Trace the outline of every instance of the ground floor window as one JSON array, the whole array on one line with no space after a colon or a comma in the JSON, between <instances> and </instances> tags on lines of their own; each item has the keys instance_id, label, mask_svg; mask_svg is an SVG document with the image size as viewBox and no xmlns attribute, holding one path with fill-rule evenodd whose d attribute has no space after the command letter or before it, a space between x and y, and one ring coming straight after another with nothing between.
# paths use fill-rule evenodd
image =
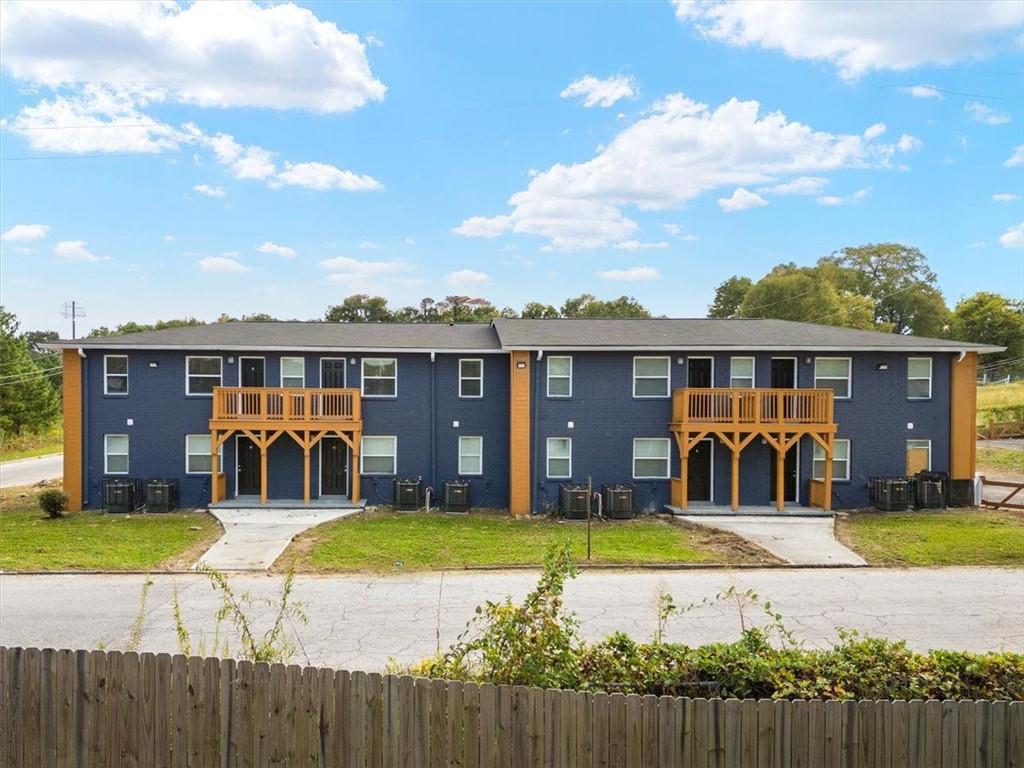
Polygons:
<instances>
[{"instance_id":1,"label":"ground floor window","mask_svg":"<svg viewBox=\"0 0 1024 768\"><path fill-rule=\"evenodd\" d=\"M850 480L850 439L835 439L833 447L832 476L833 480ZM825 476L825 453L823 448L815 441L813 457L813 478L817 480L823 480Z\"/></svg>"},{"instance_id":2,"label":"ground floor window","mask_svg":"<svg viewBox=\"0 0 1024 768\"><path fill-rule=\"evenodd\" d=\"M125 434L109 434L104 436L104 474L129 474L129 437Z\"/></svg>"},{"instance_id":3,"label":"ground floor window","mask_svg":"<svg viewBox=\"0 0 1024 768\"><path fill-rule=\"evenodd\" d=\"M547 455L547 470L546 474L548 478L559 479L572 478L572 442L571 438L556 437L558 438L548 438L546 443Z\"/></svg>"},{"instance_id":4,"label":"ground floor window","mask_svg":"<svg viewBox=\"0 0 1024 768\"><path fill-rule=\"evenodd\" d=\"M669 475L670 440L666 438L636 438L633 442L633 479L667 479Z\"/></svg>"},{"instance_id":5,"label":"ground floor window","mask_svg":"<svg viewBox=\"0 0 1024 768\"><path fill-rule=\"evenodd\" d=\"M483 438L478 436L460 436L459 441L458 475L482 475L482 450Z\"/></svg>"},{"instance_id":6,"label":"ground floor window","mask_svg":"<svg viewBox=\"0 0 1024 768\"><path fill-rule=\"evenodd\" d=\"M210 474L212 470L211 451L211 434L187 434L185 440L186 468L186 474ZM219 465L222 472L224 468L223 453L223 443L218 450L219 458Z\"/></svg>"},{"instance_id":7,"label":"ground floor window","mask_svg":"<svg viewBox=\"0 0 1024 768\"><path fill-rule=\"evenodd\" d=\"M397 438L393 436L364 436L361 440L361 466L360 470L361 474L374 475L396 475Z\"/></svg>"}]
</instances>

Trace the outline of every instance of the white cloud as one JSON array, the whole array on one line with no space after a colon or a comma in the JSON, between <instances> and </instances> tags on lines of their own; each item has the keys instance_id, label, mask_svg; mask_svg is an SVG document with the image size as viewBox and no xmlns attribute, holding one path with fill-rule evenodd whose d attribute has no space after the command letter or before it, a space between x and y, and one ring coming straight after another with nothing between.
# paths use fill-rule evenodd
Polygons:
<instances>
[{"instance_id":1,"label":"white cloud","mask_svg":"<svg viewBox=\"0 0 1024 768\"><path fill-rule=\"evenodd\" d=\"M258 252L266 254L274 255L289 259L297 257L296 251L290 247L274 243L271 241L266 241L256 248Z\"/></svg>"},{"instance_id":2,"label":"white cloud","mask_svg":"<svg viewBox=\"0 0 1024 768\"><path fill-rule=\"evenodd\" d=\"M744 2L736 0L673 0L679 20L692 22L703 37L741 47L754 45L784 52L789 58L828 62L837 67L842 78L853 81L873 70L906 70L926 64L946 64L983 57L1012 44L1024 22L1024 4L999 0L977 0L970 2L927 3L911 1L868 3L845 0L826 3L815 0L777 0L773 2Z\"/></svg>"},{"instance_id":3,"label":"white cloud","mask_svg":"<svg viewBox=\"0 0 1024 768\"><path fill-rule=\"evenodd\" d=\"M211 3L141 2L38 3L5 2L0 44L4 51L3 67L13 78L37 86L59 87L90 83L152 82L168 100L206 107L258 107L276 109L306 109L319 112L345 112L383 98L387 88L373 76L360 38L294 4L263 5L252 2Z\"/></svg>"},{"instance_id":4,"label":"white cloud","mask_svg":"<svg viewBox=\"0 0 1024 768\"><path fill-rule=\"evenodd\" d=\"M682 227L676 224L670 223L665 224L660 224L663 230L672 237L688 242L697 241L699 238L695 235L691 233L685 233Z\"/></svg>"},{"instance_id":5,"label":"white cloud","mask_svg":"<svg viewBox=\"0 0 1024 768\"><path fill-rule=\"evenodd\" d=\"M411 246L415 246L416 245L416 241L412 238L408 237L406 237L403 242L407 245Z\"/></svg>"},{"instance_id":6,"label":"white cloud","mask_svg":"<svg viewBox=\"0 0 1024 768\"><path fill-rule=\"evenodd\" d=\"M910 86L900 86L896 89L902 93L909 95L917 99L933 99L940 100L944 98L942 93L934 85L919 84Z\"/></svg>"},{"instance_id":7,"label":"white cloud","mask_svg":"<svg viewBox=\"0 0 1024 768\"><path fill-rule=\"evenodd\" d=\"M39 240L45 238L51 226L42 224L17 224L0 234L0 240L11 242L26 242Z\"/></svg>"},{"instance_id":8,"label":"white cloud","mask_svg":"<svg viewBox=\"0 0 1024 768\"><path fill-rule=\"evenodd\" d=\"M615 269L603 271L597 274L600 278L611 281L626 282L648 282L661 279L661 275L657 269L650 267L635 267L626 269Z\"/></svg>"},{"instance_id":9,"label":"white cloud","mask_svg":"<svg viewBox=\"0 0 1024 768\"><path fill-rule=\"evenodd\" d=\"M619 75L603 79L588 74L579 79L572 82L560 93L561 98L582 98L584 107L589 108L596 106L605 107L611 107L620 100L626 98L634 98L637 93L637 84L632 77Z\"/></svg>"},{"instance_id":10,"label":"white cloud","mask_svg":"<svg viewBox=\"0 0 1024 768\"><path fill-rule=\"evenodd\" d=\"M757 189L757 193L775 195L817 195L829 183L829 179L822 177L804 177L795 178L791 181L784 183Z\"/></svg>"},{"instance_id":11,"label":"white cloud","mask_svg":"<svg viewBox=\"0 0 1024 768\"><path fill-rule=\"evenodd\" d=\"M223 187L206 184L198 184L193 187L193 190L205 196L213 198L221 198L225 196L226 192Z\"/></svg>"},{"instance_id":12,"label":"white cloud","mask_svg":"<svg viewBox=\"0 0 1024 768\"><path fill-rule=\"evenodd\" d=\"M663 249L668 247L670 243L663 241L653 242L649 242L634 240L628 240L616 244L615 248L628 251L635 251L653 249Z\"/></svg>"},{"instance_id":13,"label":"white cloud","mask_svg":"<svg viewBox=\"0 0 1024 768\"><path fill-rule=\"evenodd\" d=\"M1009 193L997 193L992 196L993 201L998 202L1010 202L1015 201L1020 199L1020 195Z\"/></svg>"},{"instance_id":14,"label":"white cloud","mask_svg":"<svg viewBox=\"0 0 1024 768\"><path fill-rule=\"evenodd\" d=\"M408 271L412 268L405 261L394 259L395 260L378 261L360 260L342 256L320 261L319 266L331 273L328 278L333 282L342 282L347 279L373 276L392 275Z\"/></svg>"},{"instance_id":15,"label":"white cloud","mask_svg":"<svg viewBox=\"0 0 1024 768\"><path fill-rule=\"evenodd\" d=\"M1006 248L1020 248L1024 247L1024 223L1009 227L1004 234L999 237L999 241L1002 246Z\"/></svg>"},{"instance_id":16,"label":"white cloud","mask_svg":"<svg viewBox=\"0 0 1024 768\"><path fill-rule=\"evenodd\" d=\"M358 248L365 250L370 250L377 249L379 246L375 241L364 240L359 243Z\"/></svg>"},{"instance_id":17,"label":"white cloud","mask_svg":"<svg viewBox=\"0 0 1024 768\"><path fill-rule=\"evenodd\" d=\"M242 146L229 134L219 133L212 137L205 136L195 125L188 125L196 139L212 150L217 160L229 170L235 178L263 180L275 173L274 153L256 145Z\"/></svg>"},{"instance_id":18,"label":"white cloud","mask_svg":"<svg viewBox=\"0 0 1024 768\"><path fill-rule=\"evenodd\" d=\"M752 208L767 206L768 202L763 197L744 188L741 187L734 190L733 194L727 198L719 198L718 203L722 210L727 213L736 212Z\"/></svg>"},{"instance_id":19,"label":"white cloud","mask_svg":"<svg viewBox=\"0 0 1024 768\"><path fill-rule=\"evenodd\" d=\"M915 137L908 134L903 134L896 143L896 147L900 152L907 153L919 151L923 145L921 141Z\"/></svg>"},{"instance_id":20,"label":"white cloud","mask_svg":"<svg viewBox=\"0 0 1024 768\"><path fill-rule=\"evenodd\" d=\"M713 109L676 93L656 102L646 115L619 131L592 159L572 164L559 163L532 176L527 187L509 197L511 212L493 217L471 216L452 231L465 236L494 237L506 232L546 237L549 250L574 250L598 248L635 238L638 226L623 210L630 205L646 211L675 209L711 190L780 183L792 177L849 168L890 168L898 151L897 145L870 141L858 134L831 134L788 119L780 111L761 114L759 102L732 99Z\"/></svg>"},{"instance_id":21,"label":"white cloud","mask_svg":"<svg viewBox=\"0 0 1024 768\"><path fill-rule=\"evenodd\" d=\"M89 250L85 241L78 240L76 241L62 241L57 243L54 247L54 253L61 258L69 261L92 262L110 260L110 257L98 256L93 253Z\"/></svg>"},{"instance_id":22,"label":"white cloud","mask_svg":"<svg viewBox=\"0 0 1024 768\"><path fill-rule=\"evenodd\" d=\"M820 206L835 206L859 203L867 197L871 191L871 187L865 187L847 196L819 196L816 201Z\"/></svg>"},{"instance_id":23,"label":"white cloud","mask_svg":"<svg viewBox=\"0 0 1024 768\"><path fill-rule=\"evenodd\" d=\"M1015 147L1013 154L1003 163L1004 167L1015 167L1024 164L1024 144Z\"/></svg>"},{"instance_id":24,"label":"white cloud","mask_svg":"<svg viewBox=\"0 0 1024 768\"><path fill-rule=\"evenodd\" d=\"M174 235L169 234L165 234L162 239L167 242L175 242L176 239Z\"/></svg>"},{"instance_id":25,"label":"white cloud","mask_svg":"<svg viewBox=\"0 0 1024 768\"><path fill-rule=\"evenodd\" d=\"M972 120L989 125L999 125L1011 122L1011 117L1006 113L995 110L988 106L982 103L974 101L966 102L964 109L970 115Z\"/></svg>"},{"instance_id":26,"label":"white cloud","mask_svg":"<svg viewBox=\"0 0 1024 768\"><path fill-rule=\"evenodd\" d=\"M204 272L221 273L232 273L237 274L249 272L251 269L230 256L227 255L223 256L211 256L201 259L199 263L199 269Z\"/></svg>"},{"instance_id":27,"label":"white cloud","mask_svg":"<svg viewBox=\"0 0 1024 768\"><path fill-rule=\"evenodd\" d=\"M490 278L487 274L477 271L469 269L463 269L448 274L445 278L445 284L449 287L455 289L462 289L490 284Z\"/></svg>"},{"instance_id":28,"label":"white cloud","mask_svg":"<svg viewBox=\"0 0 1024 768\"><path fill-rule=\"evenodd\" d=\"M863 134L865 139L871 140L884 134L888 127L883 123L879 122L868 127Z\"/></svg>"},{"instance_id":29,"label":"white cloud","mask_svg":"<svg viewBox=\"0 0 1024 768\"><path fill-rule=\"evenodd\" d=\"M367 175L362 175L327 164L319 162L305 162L296 164L286 163L284 170L277 173L270 185L276 187L284 185L291 186L298 186L317 191L332 190L357 191L378 190L383 187L377 180Z\"/></svg>"}]
</instances>

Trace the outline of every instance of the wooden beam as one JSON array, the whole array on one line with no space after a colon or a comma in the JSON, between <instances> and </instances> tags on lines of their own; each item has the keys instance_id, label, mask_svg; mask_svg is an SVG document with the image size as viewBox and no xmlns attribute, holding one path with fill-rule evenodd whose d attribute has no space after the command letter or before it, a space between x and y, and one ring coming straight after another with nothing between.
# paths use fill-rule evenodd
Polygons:
<instances>
[{"instance_id":1,"label":"wooden beam","mask_svg":"<svg viewBox=\"0 0 1024 768\"><path fill-rule=\"evenodd\" d=\"M83 429L84 403L82 393L82 360L77 349L64 349L62 354L63 368L63 483L64 492L68 495L68 511L81 511L83 507L83 490L84 486L83 467ZM97 358L96 364L103 365L102 358Z\"/></svg>"},{"instance_id":2,"label":"wooden beam","mask_svg":"<svg viewBox=\"0 0 1024 768\"><path fill-rule=\"evenodd\" d=\"M311 500L310 482L311 465L310 458L310 449L307 445L303 446L304 462L304 501L307 505Z\"/></svg>"},{"instance_id":3,"label":"wooden beam","mask_svg":"<svg viewBox=\"0 0 1024 768\"><path fill-rule=\"evenodd\" d=\"M679 508L685 511L688 507L688 467L689 453L692 447L693 447L689 440L689 433L685 431L681 433L682 435L682 441L685 447L680 454L680 487L678 504Z\"/></svg>"},{"instance_id":4,"label":"wooden beam","mask_svg":"<svg viewBox=\"0 0 1024 768\"><path fill-rule=\"evenodd\" d=\"M265 432L261 432L259 442L261 469L261 504L266 504L268 500L268 484L267 461L267 451L266 436Z\"/></svg>"},{"instance_id":5,"label":"wooden beam","mask_svg":"<svg viewBox=\"0 0 1024 768\"><path fill-rule=\"evenodd\" d=\"M952 359L950 402L951 406L950 433L950 478L956 480L966 480L973 479L976 471L976 412L977 370L978 356L976 352L965 353L962 360Z\"/></svg>"},{"instance_id":6,"label":"wooden beam","mask_svg":"<svg viewBox=\"0 0 1024 768\"><path fill-rule=\"evenodd\" d=\"M695 448L697 444L707 436L708 432L706 431L701 431L696 434L696 436L689 440L687 447L687 453ZM683 434L689 434L688 432Z\"/></svg>"},{"instance_id":7,"label":"wooden beam","mask_svg":"<svg viewBox=\"0 0 1024 768\"><path fill-rule=\"evenodd\" d=\"M823 508L824 511L831 511L832 495L832 465L834 450L834 436L829 434L825 450L825 469L823 495L824 493Z\"/></svg>"},{"instance_id":8,"label":"wooden beam","mask_svg":"<svg viewBox=\"0 0 1024 768\"><path fill-rule=\"evenodd\" d=\"M786 452L784 448L780 450L777 447L776 452L776 502L777 512L783 512L785 504L784 479L784 468Z\"/></svg>"},{"instance_id":9,"label":"wooden beam","mask_svg":"<svg viewBox=\"0 0 1024 768\"><path fill-rule=\"evenodd\" d=\"M360 454L361 446L361 432L353 432L353 447L351 451L351 461L350 484L351 486L350 497L352 501L359 501L361 496Z\"/></svg>"},{"instance_id":10,"label":"wooden beam","mask_svg":"<svg viewBox=\"0 0 1024 768\"><path fill-rule=\"evenodd\" d=\"M218 441L217 430L211 431L211 467L210 490L210 504L221 502L218 476L220 472L219 461L219 450L220 442Z\"/></svg>"},{"instance_id":11,"label":"wooden beam","mask_svg":"<svg viewBox=\"0 0 1024 768\"><path fill-rule=\"evenodd\" d=\"M531 408L531 356L528 350L511 351L509 358L510 372L510 394L509 398L510 418L509 426L510 440L509 467L510 474L509 487L509 510L513 516L527 516L531 511Z\"/></svg>"},{"instance_id":12,"label":"wooden beam","mask_svg":"<svg viewBox=\"0 0 1024 768\"><path fill-rule=\"evenodd\" d=\"M734 512L739 510L740 504L739 479L740 465L740 449L734 448L732 452L731 496L731 507Z\"/></svg>"},{"instance_id":13,"label":"wooden beam","mask_svg":"<svg viewBox=\"0 0 1024 768\"><path fill-rule=\"evenodd\" d=\"M285 434L285 430L278 430L270 434L268 438L264 432L265 445L268 448L280 437Z\"/></svg>"}]
</instances>

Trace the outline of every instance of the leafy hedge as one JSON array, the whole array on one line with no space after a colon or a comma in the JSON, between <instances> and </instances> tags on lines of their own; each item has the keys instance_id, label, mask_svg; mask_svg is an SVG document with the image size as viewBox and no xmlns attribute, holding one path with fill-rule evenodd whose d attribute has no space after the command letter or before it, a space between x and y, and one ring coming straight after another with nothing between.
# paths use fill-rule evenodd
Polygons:
<instances>
[{"instance_id":1,"label":"leafy hedge","mask_svg":"<svg viewBox=\"0 0 1024 768\"><path fill-rule=\"evenodd\" d=\"M657 599L659 626L653 642L640 644L621 632L589 645L579 638L575 616L564 610L562 596L565 580L576 575L567 549L550 553L538 585L519 605L510 600L482 605L464 635L446 652L422 662L410 671L425 676L537 687L663 695L714 696L744 698L897 699L1024 699L1024 655L1016 653L972 653L936 650L923 655L908 649L905 643L843 632L837 644L823 650L803 648L786 629L780 616L754 594L730 590L716 597L737 603L742 629L738 641L693 647L660 641L667 619L681 612L666 594ZM764 612L768 619L764 626L749 626L745 613L753 606Z\"/></svg>"}]
</instances>

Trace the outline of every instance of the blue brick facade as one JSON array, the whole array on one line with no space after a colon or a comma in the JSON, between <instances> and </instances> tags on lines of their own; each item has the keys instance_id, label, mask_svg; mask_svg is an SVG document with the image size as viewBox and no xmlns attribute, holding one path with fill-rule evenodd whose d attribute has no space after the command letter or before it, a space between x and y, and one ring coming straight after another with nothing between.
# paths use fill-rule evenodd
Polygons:
<instances>
[{"instance_id":1,"label":"blue brick facade","mask_svg":"<svg viewBox=\"0 0 1024 768\"><path fill-rule=\"evenodd\" d=\"M395 354L243 352L198 352L223 358L223 386L239 384L239 356L265 358L265 385L279 386L281 357L305 357L306 387L319 386L321 357L346 357L347 386L360 388L361 357L380 356L397 358L397 397L363 397L364 436L397 436L397 477L419 477L439 491L444 481L458 477L458 437L483 437L483 474L471 478L473 505L507 508L509 495L509 353L461 354L420 352ZM546 438L572 437L572 481L635 484L638 508L656 512L669 502L669 481L633 479L633 438L670 438L671 475L679 474L679 456L670 434L671 399L633 397L633 352L567 352L573 359L571 398L547 397L547 356L532 355L531 427L533 508L538 512L557 505L560 480L546 478ZM88 349L83 365L85 499L89 507L102 507L105 435L129 435L131 478L176 478L182 506L201 506L209 500L210 475L186 473L185 435L209 433L211 397L185 395L187 351ZM904 473L907 439L930 439L932 469L949 469L951 354L916 355L932 358L932 398L914 401L907 398L907 353L858 351L852 355L852 397L835 401L838 438L851 440L849 480L836 480L833 489L836 508L866 506L868 477ZM270 498L303 498L303 458L301 448L284 436L268 452L268 489ZM769 504L774 455L768 446L756 440L741 453L741 504ZM813 387L814 360L821 352L754 352L756 387L770 386L772 356L797 358L797 387ZM104 353L129 355L129 394L104 395ZM717 443L713 452L713 502L729 504L731 460L729 450ZM459 397L459 358L483 359L483 398ZM812 439L804 437L799 446L798 501L806 505L813 462ZM392 501L392 476L362 475L363 496L372 504ZM670 357L671 390L686 386L688 350L650 354ZM236 440L225 443L223 461L228 499L236 496ZM714 353L714 386L729 387L731 353ZM319 450L311 452L312 496L319 495Z\"/></svg>"}]
</instances>

